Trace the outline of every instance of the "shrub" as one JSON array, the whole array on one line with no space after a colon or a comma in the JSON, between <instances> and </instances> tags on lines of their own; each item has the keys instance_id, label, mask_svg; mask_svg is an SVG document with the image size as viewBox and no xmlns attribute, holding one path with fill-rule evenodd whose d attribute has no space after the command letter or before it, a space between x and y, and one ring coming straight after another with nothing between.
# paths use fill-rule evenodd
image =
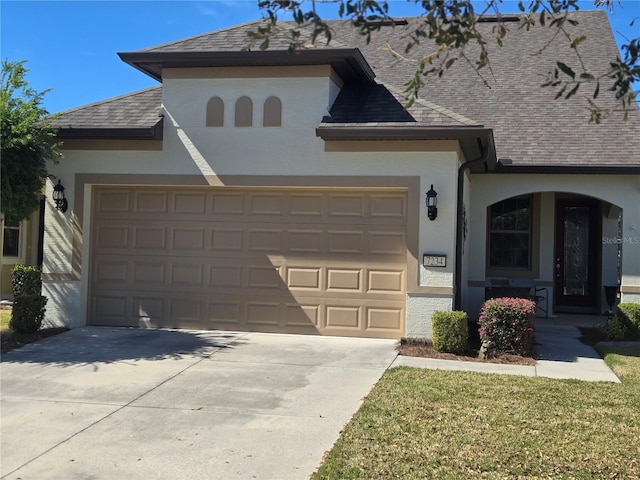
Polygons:
<instances>
[{"instance_id":1,"label":"shrub","mask_svg":"<svg viewBox=\"0 0 640 480\"><path fill-rule=\"evenodd\" d=\"M536 303L530 300L519 298L504 297L487 300L482 307L479 320L481 345L480 356L484 358L489 358L497 353L511 353L524 356L531 356L533 351L535 315Z\"/></svg>"},{"instance_id":2,"label":"shrub","mask_svg":"<svg viewBox=\"0 0 640 480\"><path fill-rule=\"evenodd\" d=\"M12 273L12 288L14 297L18 297L24 295L40 295L42 286L41 273L40 269L34 266L20 265L19 264L14 266Z\"/></svg>"},{"instance_id":3,"label":"shrub","mask_svg":"<svg viewBox=\"0 0 640 480\"><path fill-rule=\"evenodd\" d=\"M26 334L33 333L39 330L43 321L45 313L45 307L47 302L47 298L38 294L39 295L22 295L14 299L11 318L9 326L14 332Z\"/></svg>"},{"instance_id":4,"label":"shrub","mask_svg":"<svg viewBox=\"0 0 640 480\"><path fill-rule=\"evenodd\" d=\"M12 271L12 286L14 299L11 318L9 326L14 332L23 334L33 333L39 330L42 324L44 317L47 298L41 295L42 282L40 269L34 266L15 265Z\"/></svg>"},{"instance_id":5,"label":"shrub","mask_svg":"<svg viewBox=\"0 0 640 480\"><path fill-rule=\"evenodd\" d=\"M635 340L640 338L640 304L634 303L620 303L617 307L614 317L602 329L607 338L613 340Z\"/></svg>"},{"instance_id":6,"label":"shrub","mask_svg":"<svg viewBox=\"0 0 640 480\"><path fill-rule=\"evenodd\" d=\"M629 326L632 332L635 331L636 336L640 336L640 304L636 303L622 303L617 306L616 315L624 319L624 320Z\"/></svg>"},{"instance_id":7,"label":"shrub","mask_svg":"<svg viewBox=\"0 0 640 480\"><path fill-rule=\"evenodd\" d=\"M462 311L435 311L432 316L433 338L433 346L436 351L441 352L460 354L466 350L468 341L468 318L466 313Z\"/></svg>"}]
</instances>

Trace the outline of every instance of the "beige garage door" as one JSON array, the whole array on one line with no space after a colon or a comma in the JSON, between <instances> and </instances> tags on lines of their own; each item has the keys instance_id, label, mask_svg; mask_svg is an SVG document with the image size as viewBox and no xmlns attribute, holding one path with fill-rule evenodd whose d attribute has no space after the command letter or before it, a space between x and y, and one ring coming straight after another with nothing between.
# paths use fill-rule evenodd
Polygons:
<instances>
[{"instance_id":1,"label":"beige garage door","mask_svg":"<svg viewBox=\"0 0 640 480\"><path fill-rule=\"evenodd\" d=\"M406 292L406 225L407 199L405 191L292 189L284 190L242 190L227 188L135 188L102 187L94 189L91 238L90 324L97 325L141 326L321 334L332 335L398 338L404 334Z\"/></svg>"}]
</instances>

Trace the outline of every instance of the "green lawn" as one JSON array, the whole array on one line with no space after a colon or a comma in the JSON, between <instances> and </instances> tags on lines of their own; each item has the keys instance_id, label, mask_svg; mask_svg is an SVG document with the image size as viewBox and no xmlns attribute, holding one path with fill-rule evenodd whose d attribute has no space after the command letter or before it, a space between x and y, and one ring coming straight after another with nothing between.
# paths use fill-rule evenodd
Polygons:
<instances>
[{"instance_id":1,"label":"green lawn","mask_svg":"<svg viewBox=\"0 0 640 480\"><path fill-rule=\"evenodd\" d=\"M632 349L608 349L604 358L622 379L622 384L597 383L539 378L424 370L402 367L389 370L374 388L325 459L314 479L473 479L477 478L498 479L600 479L605 478L640 479L640 346Z\"/></svg>"},{"instance_id":2,"label":"green lawn","mask_svg":"<svg viewBox=\"0 0 640 480\"><path fill-rule=\"evenodd\" d=\"M0 330L8 329L9 328L9 324L11 317L11 310L0 310Z\"/></svg>"}]
</instances>

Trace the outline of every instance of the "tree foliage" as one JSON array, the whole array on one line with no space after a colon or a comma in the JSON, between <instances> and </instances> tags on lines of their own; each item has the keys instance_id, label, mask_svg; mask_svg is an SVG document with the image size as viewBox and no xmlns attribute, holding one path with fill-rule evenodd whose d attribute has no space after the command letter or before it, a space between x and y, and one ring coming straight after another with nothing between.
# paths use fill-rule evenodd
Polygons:
<instances>
[{"instance_id":1,"label":"tree foliage","mask_svg":"<svg viewBox=\"0 0 640 480\"><path fill-rule=\"evenodd\" d=\"M392 52L399 58L422 47L414 76L406 81L405 90L408 107L416 100L428 74L442 76L455 62L464 61L482 78L481 69L491 68L488 44L494 42L501 47L507 39L509 30L502 19L508 15L501 13L502 0L488 0L473 2L469 0L411 0L422 8L420 24L408 38L404 52ZM529 29L536 24L555 29L554 37L565 38L577 58L580 68L577 72L559 58L554 69L548 73L541 86L557 89L556 98L571 98L583 84L593 88L588 99L591 115L590 121L598 123L615 110L622 112L625 118L634 106L637 94L632 84L640 79L640 38L629 39L622 47L623 57L609 59L610 68L606 73L597 75L590 71L582 60L580 46L587 37L566 26L578 27L578 22L570 17L570 12L578 10L578 0L519 0L518 5L521 14L519 28ZM340 19L346 19L369 42L372 35L393 20L390 9L390 0L259 0L259 6L264 13L262 25L249 34L262 50L268 48L273 35L285 35L292 50L305 47L319 40L330 42L333 35L330 24L318 14L318 4L336 4ZM619 105L614 109L600 105L598 101L601 84L605 84L616 96ZM491 34L482 33L477 27L481 17L494 14L496 20ZM295 26L283 30L278 24L279 16L292 16ZM616 0L594 0L594 7L614 8Z\"/></svg>"},{"instance_id":2,"label":"tree foliage","mask_svg":"<svg viewBox=\"0 0 640 480\"><path fill-rule=\"evenodd\" d=\"M2 66L0 98L1 209L6 216L16 221L25 219L38 208L44 182L47 176L46 160L52 160L57 162L61 156L54 138L54 130L50 123L52 119L42 104L43 98L47 91L38 92L29 86L25 78L28 71L24 66L25 61L15 62L4 60Z\"/></svg>"}]
</instances>

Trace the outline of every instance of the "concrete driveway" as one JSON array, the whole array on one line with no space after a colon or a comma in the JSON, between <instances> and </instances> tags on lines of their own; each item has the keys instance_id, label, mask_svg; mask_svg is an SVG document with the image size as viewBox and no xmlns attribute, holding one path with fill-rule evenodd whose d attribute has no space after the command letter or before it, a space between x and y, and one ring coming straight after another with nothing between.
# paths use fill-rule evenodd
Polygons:
<instances>
[{"instance_id":1,"label":"concrete driveway","mask_svg":"<svg viewBox=\"0 0 640 480\"><path fill-rule=\"evenodd\" d=\"M306 479L315 470L365 396L395 358L394 341L248 333L151 330L86 326L3 355L1 367L1 478L25 480L70 479Z\"/></svg>"}]
</instances>

